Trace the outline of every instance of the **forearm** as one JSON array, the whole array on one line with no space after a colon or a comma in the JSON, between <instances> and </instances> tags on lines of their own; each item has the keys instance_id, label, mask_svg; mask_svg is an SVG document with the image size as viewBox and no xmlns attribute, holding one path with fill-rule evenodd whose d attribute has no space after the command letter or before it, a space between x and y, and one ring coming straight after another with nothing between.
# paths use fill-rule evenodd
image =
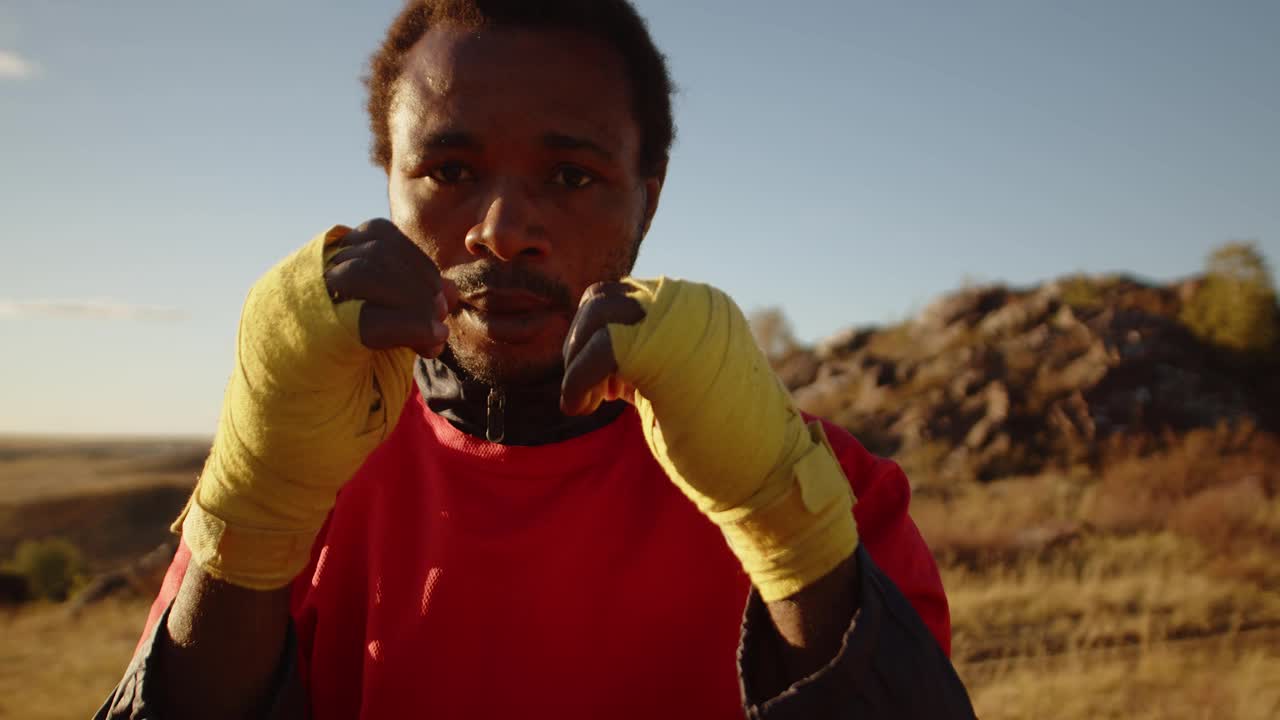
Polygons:
<instances>
[{"instance_id":1,"label":"forearm","mask_svg":"<svg viewBox=\"0 0 1280 720\"><path fill-rule=\"evenodd\" d=\"M965 689L943 650L912 605L889 577L879 570L864 547L860 546L851 561L841 566L856 572L848 581L848 596L857 598L857 609L843 633L823 634L819 628L837 615L822 612L820 596L831 589L818 587L810 597L799 598L792 608L778 608L753 590L746 610L739 658L746 716L754 720L788 720L814 717L909 720L916 718L970 720L974 717ZM796 678L795 637L815 639L813 654L801 659L819 664L811 674ZM832 656L819 656L815 647L824 643L838 648ZM822 586L833 580L842 569L818 581ZM838 592L827 597L839 604ZM792 634L792 640L783 640L783 633ZM781 623L778 610L784 610Z\"/></svg>"},{"instance_id":2,"label":"forearm","mask_svg":"<svg viewBox=\"0 0 1280 720\"><path fill-rule=\"evenodd\" d=\"M782 642L782 675L788 685L811 675L832 661L838 653L859 606L859 592L857 556L852 555L823 578L792 596L767 604L769 616Z\"/></svg>"},{"instance_id":3,"label":"forearm","mask_svg":"<svg viewBox=\"0 0 1280 720\"><path fill-rule=\"evenodd\" d=\"M155 699L164 717L203 718L253 718L265 712L271 699L289 625L289 587L268 591L249 590L215 579L194 564L190 564L157 644L158 657Z\"/></svg>"}]
</instances>

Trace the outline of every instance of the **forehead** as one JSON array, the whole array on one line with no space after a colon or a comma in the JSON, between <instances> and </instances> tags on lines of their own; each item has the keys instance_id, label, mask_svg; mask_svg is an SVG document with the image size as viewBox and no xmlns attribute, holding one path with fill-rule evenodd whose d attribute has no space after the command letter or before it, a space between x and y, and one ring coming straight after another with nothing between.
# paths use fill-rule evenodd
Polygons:
<instances>
[{"instance_id":1,"label":"forehead","mask_svg":"<svg viewBox=\"0 0 1280 720\"><path fill-rule=\"evenodd\" d=\"M442 131L466 132L491 141L533 140L551 132L584 137L631 158L638 152L639 137L622 58L616 51L597 39L575 31L505 28L463 29L453 24L430 29L408 53L389 117L393 155L413 149L423 138Z\"/></svg>"}]
</instances>

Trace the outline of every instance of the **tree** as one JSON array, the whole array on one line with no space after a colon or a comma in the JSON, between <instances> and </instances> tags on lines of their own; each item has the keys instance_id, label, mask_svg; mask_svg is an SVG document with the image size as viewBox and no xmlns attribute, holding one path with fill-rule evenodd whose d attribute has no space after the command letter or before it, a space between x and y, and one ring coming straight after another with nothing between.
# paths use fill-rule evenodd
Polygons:
<instances>
[{"instance_id":1,"label":"tree","mask_svg":"<svg viewBox=\"0 0 1280 720\"><path fill-rule=\"evenodd\" d=\"M1182 320L1196 335L1213 344L1244 353L1257 354L1274 350L1280 337L1280 312L1268 263L1253 243L1237 242L1224 245L1213 251L1207 259L1204 282L1182 311Z\"/></svg>"},{"instance_id":2,"label":"tree","mask_svg":"<svg viewBox=\"0 0 1280 720\"><path fill-rule=\"evenodd\" d=\"M1207 259L1206 268L1206 276L1229 279L1247 286L1266 289L1274 294L1274 290L1269 265L1253 242L1236 242L1226 244L1214 250Z\"/></svg>"},{"instance_id":3,"label":"tree","mask_svg":"<svg viewBox=\"0 0 1280 720\"><path fill-rule=\"evenodd\" d=\"M758 345L770 361L776 361L784 357L799 347L789 322L780 308L770 307L751 312L748 319L752 333Z\"/></svg>"}]
</instances>

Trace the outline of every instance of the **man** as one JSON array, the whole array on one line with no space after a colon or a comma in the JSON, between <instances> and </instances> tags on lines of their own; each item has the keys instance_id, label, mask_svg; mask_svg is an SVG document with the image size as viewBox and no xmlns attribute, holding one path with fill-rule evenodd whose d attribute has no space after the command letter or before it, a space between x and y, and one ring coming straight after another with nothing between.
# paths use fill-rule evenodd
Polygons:
<instances>
[{"instance_id":1,"label":"man","mask_svg":"<svg viewBox=\"0 0 1280 720\"><path fill-rule=\"evenodd\" d=\"M895 464L872 457L843 431L799 415L752 342L741 313L722 292L692 282L627 278L658 204L673 134L668 73L642 22L625 0L419 0L406 6L373 58L368 84L374 160L387 171L390 219L324 232L262 278L246 300L233 373L213 449L180 525L183 540L130 668L98 718L663 717L970 717L973 711L950 665L948 613L936 567L907 513L908 485Z\"/></svg>"}]
</instances>

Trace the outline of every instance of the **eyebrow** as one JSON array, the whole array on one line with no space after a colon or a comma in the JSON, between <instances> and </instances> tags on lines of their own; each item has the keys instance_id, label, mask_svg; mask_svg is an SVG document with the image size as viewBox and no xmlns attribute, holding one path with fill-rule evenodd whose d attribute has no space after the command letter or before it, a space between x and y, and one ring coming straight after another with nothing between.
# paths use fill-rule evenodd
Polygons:
<instances>
[{"instance_id":1,"label":"eyebrow","mask_svg":"<svg viewBox=\"0 0 1280 720\"><path fill-rule=\"evenodd\" d=\"M422 141L422 147L432 149L474 149L480 147L478 139L473 135L465 131L445 130L430 134Z\"/></svg>"},{"instance_id":2,"label":"eyebrow","mask_svg":"<svg viewBox=\"0 0 1280 720\"><path fill-rule=\"evenodd\" d=\"M553 132L544 134L542 138L544 146L552 149L567 150L584 150L592 153L611 163L614 159L614 154L606 148L595 142L588 139Z\"/></svg>"},{"instance_id":3,"label":"eyebrow","mask_svg":"<svg viewBox=\"0 0 1280 720\"><path fill-rule=\"evenodd\" d=\"M551 149L575 151L586 151L612 162L615 158L615 154L596 142L586 138L554 132L543 133L542 140L544 147ZM465 149L478 149L483 145L476 136L466 131L448 129L432 133L424 138L421 144L421 148L434 150Z\"/></svg>"}]
</instances>

